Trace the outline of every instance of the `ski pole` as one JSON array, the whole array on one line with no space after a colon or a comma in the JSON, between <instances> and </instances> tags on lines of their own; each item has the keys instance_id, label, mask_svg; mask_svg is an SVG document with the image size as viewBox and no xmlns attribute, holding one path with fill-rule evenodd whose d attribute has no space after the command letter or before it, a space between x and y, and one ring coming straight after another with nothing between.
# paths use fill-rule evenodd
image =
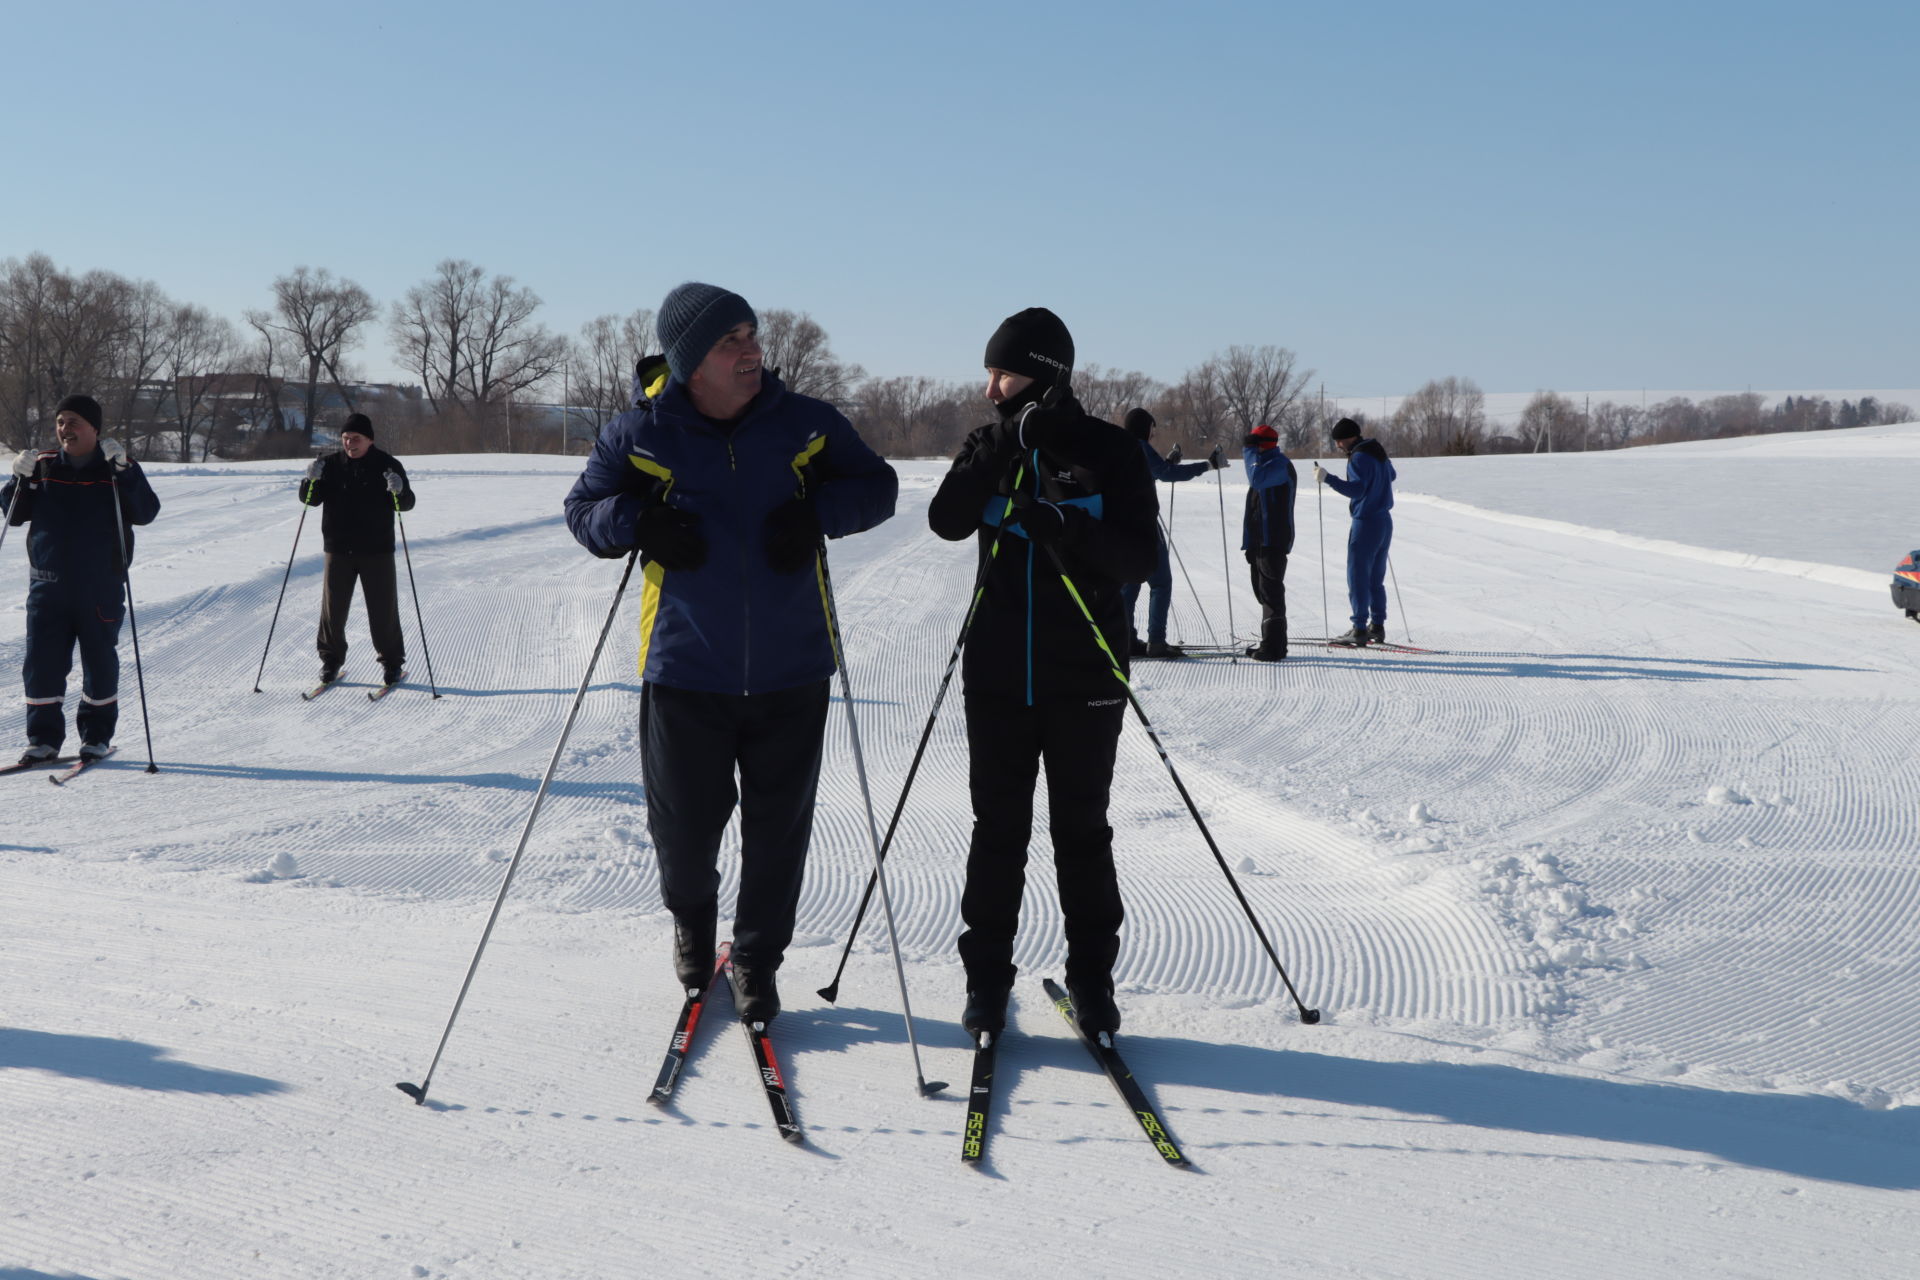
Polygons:
<instances>
[{"instance_id":1,"label":"ski pole","mask_svg":"<svg viewBox=\"0 0 1920 1280\"><path fill-rule=\"evenodd\" d=\"M1327 568L1325 554L1324 511L1324 496L1326 485L1322 482L1316 482L1319 535L1319 564L1322 589L1323 611L1323 637L1332 638L1327 581ZM1320 469L1318 457L1316 459L1316 469Z\"/></svg>"},{"instance_id":2,"label":"ski pole","mask_svg":"<svg viewBox=\"0 0 1920 1280\"><path fill-rule=\"evenodd\" d=\"M528 843L539 813L582 704L639 554L637 546L627 557L626 566L560 736L536 794L482 934L426 1074L420 1083L398 1082L395 1087L423 1106L431 1083L455 1022L461 1010Z\"/></svg>"},{"instance_id":3,"label":"ski pole","mask_svg":"<svg viewBox=\"0 0 1920 1280\"><path fill-rule=\"evenodd\" d=\"M1390 555L1387 558L1387 565L1393 584L1396 602L1402 622L1403 631L1406 633L1408 645L1414 643L1404 605L1397 582L1397 574L1394 573Z\"/></svg>"},{"instance_id":4,"label":"ski pole","mask_svg":"<svg viewBox=\"0 0 1920 1280\"><path fill-rule=\"evenodd\" d=\"M409 578L410 588L416 608L416 620L422 651L426 661L430 687L433 699L439 699L431 661L430 650L427 642L421 610L404 525L398 503L398 495L391 495L401 536Z\"/></svg>"},{"instance_id":5,"label":"ski pole","mask_svg":"<svg viewBox=\"0 0 1920 1280\"><path fill-rule=\"evenodd\" d=\"M928 1082L923 1069L916 1036L883 857L855 714L846 656L839 625L837 604L833 590L825 547L817 546L816 555L831 642L839 672L842 700L863 804L870 847L874 861L873 877L877 880L901 997L908 1038L920 1093L927 1097L946 1089L946 1082Z\"/></svg>"},{"instance_id":6,"label":"ski pole","mask_svg":"<svg viewBox=\"0 0 1920 1280\"><path fill-rule=\"evenodd\" d=\"M111 465L109 477L118 534L117 553L122 568L128 614L136 665L136 677L149 760L146 772L151 773L157 772L152 743L150 722L144 688L144 681L131 581L130 564L127 558L124 516L121 510L116 480L111 476Z\"/></svg>"},{"instance_id":7,"label":"ski pole","mask_svg":"<svg viewBox=\"0 0 1920 1280\"><path fill-rule=\"evenodd\" d=\"M1171 537L1170 525L1162 525L1162 532L1168 546L1194 599L1202 621L1212 642L1218 646L1219 642L1217 633L1213 628L1197 590Z\"/></svg>"},{"instance_id":8,"label":"ski pole","mask_svg":"<svg viewBox=\"0 0 1920 1280\"><path fill-rule=\"evenodd\" d=\"M304 524L304 519L309 509L309 505L303 502L292 550L282 584L260 664L253 689L255 693L261 692L260 683L284 598Z\"/></svg>"},{"instance_id":9,"label":"ski pole","mask_svg":"<svg viewBox=\"0 0 1920 1280\"><path fill-rule=\"evenodd\" d=\"M1232 604L1232 577L1229 558L1224 509L1224 484L1221 470L1215 470L1216 488L1219 501L1223 575L1223 583L1226 593L1229 636L1229 648L1236 651L1234 659L1237 663L1237 651L1240 645L1233 619Z\"/></svg>"},{"instance_id":10,"label":"ski pole","mask_svg":"<svg viewBox=\"0 0 1920 1280\"><path fill-rule=\"evenodd\" d=\"M1314 1024L1320 1021L1320 1011L1306 1007L1197 807L1093 616L1067 572L1064 561L1056 547L1049 543L1044 545L1062 583L1091 629L1096 645L1107 658L1114 676L1121 684L1127 699L1200 831L1207 845L1295 1004L1303 1024Z\"/></svg>"}]
</instances>

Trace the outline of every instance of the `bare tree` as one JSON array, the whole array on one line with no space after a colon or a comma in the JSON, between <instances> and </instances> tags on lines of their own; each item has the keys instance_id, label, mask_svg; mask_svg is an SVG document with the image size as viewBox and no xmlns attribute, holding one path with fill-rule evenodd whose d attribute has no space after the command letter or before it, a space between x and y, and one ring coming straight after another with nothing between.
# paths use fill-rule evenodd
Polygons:
<instances>
[{"instance_id":1,"label":"bare tree","mask_svg":"<svg viewBox=\"0 0 1920 1280\"><path fill-rule=\"evenodd\" d=\"M653 310L641 308L624 317L612 314L601 315L581 326L580 337L570 346L568 387L569 397L575 405L586 407L593 416L595 435L632 404L632 384L638 361L657 346Z\"/></svg>"},{"instance_id":2,"label":"bare tree","mask_svg":"<svg viewBox=\"0 0 1920 1280\"><path fill-rule=\"evenodd\" d=\"M172 388L172 405L178 433L176 459L182 463L194 461L193 443L196 429L203 428L207 441L200 452L203 460L210 446L215 402L209 398L218 374L223 373L238 349L237 335L231 322L196 305L188 304L176 308L170 329L165 366Z\"/></svg>"},{"instance_id":3,"label":"bare tree","mask_svg":"<svg viewBox=\"0 0 1920 1280\"><path fill-rule=\"evenodd\" d=\"M789 390L840 405L851 400L856 387L867 376L861 366L841 361L833 352L826 331L807 313L776 309L758 312L758 334L766 367L776 371Z\"/></svg>"},{"instance_id":4,"label":"bare tree","mask_svg":"<svg viewBox=\"0 0 1920 1280\"><path fill-rule=\"evenodd\" d=\"M412 289L393 307L391 327L397 355L417 374L436 413L460 410L475 428L489 428L495 406L505 401L510 415L512 397L546 381L561 370L569 351L569 343L532 320L542 301L532 290L516 286L509 276L486 277L483 269L473 263L451 259L441 262L427 280ZM505 419L511 445L511 418Z\"/></svg>"},{"instance_id":5,"label":"bare tree","mask_svg":"<svg viewBox=\"0 0 1920 1280\"><path fill-rule=\"evenodd\" d=\"M1256 347L1232 346L1218 364L1218 388L1228 413L1243 434L1259 425L1276 423L1292 409L1312 375L1312 370L1298 370L1295 354L1286 348L1268 345Z\"/></svg>"},{"instance_id":6,"label":"bare tree","mask_svg":"<svg viewBox=\"0 0 1920 1280\"><path fill-rule=\"evenodd\" d=\"M51 416L54 403L71 392L105 393L114 372L115 354L125 332L128 299L135 287L111 272L93 271L77 277L60 270L46 254L34 253L24 260L8 260L0 269L0 410L5 412L5 433L14 447L24 447Z\"/></svg>"},{"instance_id":7,"label":"bare tree","mask_svg":"<svg viewBox=\"0 0 1920 1280\"><path fill-rule=\"evenodd\" d=\"M1228 408L1221 389L1220 361L1211 359L1187 371L1182 380L1163 395L1153 407L1159 427L1168 439L1177 441L1194 453L1204 453L1215 444L1226 442Z\"/></svg>"},{"instance_id":8,"label":"bare tree","mask_svg":"<svg viewBox=\"0 0 1920 1280\"><path fill-rule=\"evenodd\" d=\"M1164 394L1168 388L1144 372L1106 369L1095 363L1089 363L1075 370L1072 381L1075 395L1087 413L1118 425L1129 409L1150 404Z\"/></svg>"},{"instance_id":9,"label":"bare tree","mask_svg":"<svg viewBox=\"0 0 1920 1280\"><path fill-rule=\"evenodd\" d=\"M1465 455L1479 452L1485 446L1486 422L1483 393L1473 380L1451 376L1430 381L1401 402L1389 421L1393 436L1393 452L1410 456Z\"/></svg>"},{"instance_id":10,"label":"bare tree","mask_svg":"<svg viewBox=\"0 0 1920 1280\"><path fill-rule=\"evenodd\" d=\"M159 429L158 396L149 384L156 378L165 361L176 305L155 283L145 281L132 285L124 299L124 326L116 348L114 381L120 394L116 397L99 397L125 444L143 457L158 457L156 437ZM136 422L143 428L138 440L134 439Z\"/></svg>"},{"instance_id":11,"label":"bare tree","mask_svg":"<svg viewBox=\"0 0 1920 1280\"><path fill-rule=\"evenodd\" d=\"M342 357L359 341L361 329L379 313L374 301L364 288L345 278L335 279L326 268L314 271L304 265L272 282L273 310L247 312L246 321L264 337L274 337L290 357L303 361L306 386L303 427L310 446L316 424L320 374L325 371L336 391L351 409L352 401L341 372Z\"/></svg>"}]
</instances>

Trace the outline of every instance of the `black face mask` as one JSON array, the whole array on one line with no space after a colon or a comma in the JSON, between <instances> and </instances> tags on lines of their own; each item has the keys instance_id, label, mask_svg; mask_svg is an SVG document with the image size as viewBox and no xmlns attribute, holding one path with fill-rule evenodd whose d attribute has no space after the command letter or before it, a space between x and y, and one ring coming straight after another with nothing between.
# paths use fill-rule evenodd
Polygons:
<instances>
[{"instance_id":1,"label":"black face mask","mask_svg":"<svg viewBox=\"0 0 1920 1280\"><path fill-rule=\"evenodd\" d=\"M1030 405L1044 403L1052 388L1052 384L1042 385L1036 381L1025 388L1019 393L1006 399L995 406L998 414L1003 421L1011 421L1022 411Z\"/></svg>"}]
</instances>

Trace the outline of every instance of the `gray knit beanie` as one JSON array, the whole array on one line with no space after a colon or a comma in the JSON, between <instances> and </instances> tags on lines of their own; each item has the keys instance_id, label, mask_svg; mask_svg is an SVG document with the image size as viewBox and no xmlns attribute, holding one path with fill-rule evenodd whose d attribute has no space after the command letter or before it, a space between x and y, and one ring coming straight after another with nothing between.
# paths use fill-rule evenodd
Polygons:
<instances>
[{"instance_id":1,"label":"gray knit beanie","mask_svg":"<svg viewBox=\"0 0 1920 1280\"><path fill-rule=\"evenodd\" d=\"M709 284L688 281L674 288L662 303L655 323L672 376L684 385L717 343L727 332L743 321L757 326L757 318L751 306L739 295Z\"/></svg>"}]
</instances>

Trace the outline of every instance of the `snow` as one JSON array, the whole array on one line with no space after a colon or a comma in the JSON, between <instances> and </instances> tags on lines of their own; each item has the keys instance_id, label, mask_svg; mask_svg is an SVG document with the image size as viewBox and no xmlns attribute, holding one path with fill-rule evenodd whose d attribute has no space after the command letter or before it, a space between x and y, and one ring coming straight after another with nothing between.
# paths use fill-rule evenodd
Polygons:
<instances>
[{"instance_id":1,"label":"snow","mask_svg":"<svg viewBox=\"0 0 1920 1280\"><path fill-rule=\"evenodd\" d=\"M5 1014L0 1019L0 1276L34 1278L798 1276L1701 1277L1906 1276L1920 1247L1919 875L1920 633L1883 595L1890 565L1920 540L1908 496L1920 425L1619 453L1402 462L1392 631L1436 653L1297 649L1286 663L1139 663L1137 692L1289 973L1326 1021L1304 1027L1143 733L1123 737L1112 813L1129 918L1119 970L1123 1049L1199 1172L1167 1170L1037 987L1062 959L1047 842L1037 840L986 1169L958 1161L964 1086L919 1098L880 922L866 926L834 1006L819 1000L871 864L839 707L778 1036L808 1145L778 1142L742 1036L723 1015L706 1023L673 1108L645 1103L678 1000L640 800L633 599L628 596L424 1108L391 1088L425 1073L620 576L570 542L558 512L578 459L486 456L409 459L421 503L406 521L441 699L407 686L378 704L359 614L343 690L311 703L318 530L307 528L261 688L250 693L297 520L294 463L152 467L166 510L142 540L134 584L159 772L148 776L129 659L119 755L63 789L16 777L0 839ZM905 463L899 517L832 550L875 802L891 809L960 621L973 554L925 532L938 463ZM955 938L968 816L957 699L948 699L889 866L928 1077L967 1080ZM1244 566L1221 558L1218 505L1240 510L1232 477L1179 486L1173 534L1207 620L1176 571L1175 639L1207 641L1252 624ZM1341 628L1341 507L1304 493L1289 582L1295 636ZM21 657L25 566L11 539L0 555L0 668Z\"/></svg>"}]
</instances>

